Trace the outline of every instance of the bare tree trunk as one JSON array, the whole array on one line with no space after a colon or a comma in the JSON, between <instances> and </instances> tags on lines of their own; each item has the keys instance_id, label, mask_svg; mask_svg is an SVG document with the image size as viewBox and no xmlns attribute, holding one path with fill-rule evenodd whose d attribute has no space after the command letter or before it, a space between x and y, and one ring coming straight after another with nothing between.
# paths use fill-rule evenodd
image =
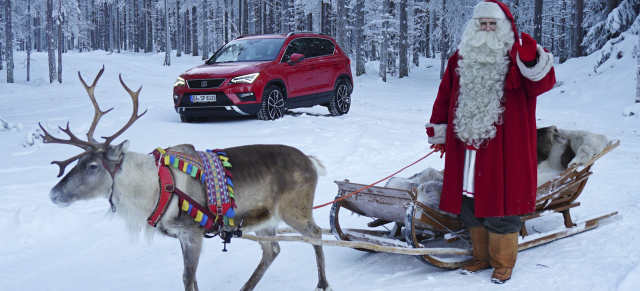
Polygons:
<instances>
[{"instance_id":1,"label":"bare tree trunk","mask_svg":"<svg viewBox=\"0 0 640 291\"><path fill-rule=\"evenodd\" d=\"M151 12L151 5L149 0L144 0L145 2L145 16L146 38L146 47L145 51L148 52L152 52L153 50L153 41L154 37L153 30L153 24Z\"/></svg>"},{"instance_id":2,"label":"bare tree trunk","mask_svg":"<svg viewBox=\"0 0 640 291\"><path fill-rule=\"evenodd\" d=\"M637 63L638 64L637 69L637 73L636 75L637 81L636 96L635 101L636 103L640 103L640 53L636 53ZM638 48L640 48L640 37L638 43Z\"/></svg>"},{"instance_id":3,"label":"bare tree trunk","mask_svg":"<svg viewBox=\"0 0 640 291\"><path fill-rule=\"evenodd\" d=\"M534 33L533 37L538 43L542 43L542 20L543 4L543 0L535 0L534 15Z\"/></svg>"},{"instance_id":4,"label":"bare tree trunk","mask_svg":"<svg viewBox=\"0 0 640 291\"><path fill-rule=\"evenodd\" d=\"M336 24L338 28L336 32L337 40L338 44L344 49L348 51L345 47L347 42L346 35L347 28L346 9L346 0L337 0L336 4L337 12L337 20Z\"/></svg>"},{"instance_id":5,"label":"bare tree trunk","mask_svg":"<svg viewBox=\"0 0 640 291\"><path fill-rule=\"evenodd\" d=\"M562 11L560 17L560 26L561 24L560 33L561 35L559 44L560 48L559 53L560 51L559 57L560 63L562 63L566 61L567 57L566 46L565 42L567 33L565 16L566 8L566 4L567 6L566 0L562 0Z\"/></svg>"},{"instance_id":6,"label":"bare tree trunk","mask_svg":"<svg viewBox=\"0 0 640 291\"><path fill-rule=\"evenodd\" d=\"M27 0L27 14L26 18L27 22L27 27L26 54L27 52L26 67L27 72L26 81L30 81L31 56L32 44L31 33L32 35L31 20L31 0Z\"/></svg>"},{"instance_id":7,"label":"bare tree trunk","mask_svg":"<svg viewBox=\"0 0 640 291\"><path fill-rule=\"evenodd\" d=\"M58 30L57 45L58 59L57 57L58 63L57 71L58 77L58 82L62 84L62 55L64 42L63 29L63 24L64 20L62 12L62 1L59 1L58 20Z\"/></svg>"},{"instance_id":8,"label":"bare tree trunk","mask_svg":"<svg viewBox=\"0 0 640 291\"><path fill-rule=\"evenodd\" d=\"M189 9L185 9L184 20L184 26L185 44L184 48L185 50L185 54L191 54L191 29Z\"/></svg>"},{"instance_id":9,"label":"bare tree trunk","mask_svg":"<svg viewBox=\"0 0 640 291\"><path fill-rule=\"evenodd\" d=\"M405 77L409 75L408 52L408 25L407 0L401 0L399 6L400 18L400 22L399 29L400 27L399 36L399 78Z\"/></svg>"},{"instance_id":10,"label":"bare tree trunk","mask_svg":"<svg viewBox=\"0 0 640 291\"><path fill-rule=\"evenodd\" d=\"M240 2L244 3L243 4L243 10L241 14L242 22L242 34L244 35L249 34L249 23L248 21L249 15L248 11L249 12L247 0L241 0Z\"/></svg>"},{"instance_id":11,"label":"bare tree trunk","mask_svg":"<svg viewBox=\"0 0 640 291\"><path fill-rule=\"evenodd\" d=\"M6 55L7 83L14 83L14 79L13 70L14 66L13 57L13 44L12 21L12 7L11 0L5 0L5 26L6 46L5 44Z\"/></svg>"},{"instance_id":12,"label":"bare tree trunk","mask_svg":"<svg viewBox=\"0 0 640 291\"><path fill-rule=\"evenodd\" d=\"M440 40L441 65L440 74L440 78L442 79L445 69L448 58L449 43L448 36L448 30L445 21L446 17L444 16L447 14L446 9L446 0L443 0L442 7L441 24L442 36Z\"/></svg>"},{"instance_id":13,"label":"bare tree trunk","mask_svg":"<svg viewBox=\"0 0 640 291\"><path fill-rule=\"evenodd\" d=\"M320 0L321 4L321 33L328 35L331 35L331 23L330 19L331 11L331 3L330 1Z\"/></svg>"},{"instance_id":14,"label":"bare tree trunk","mask_svg":"<svg viewBox=\"0 0 640 291\"><path fill-rule=\"evenodd\" d=\"M171 49L170 32L168 6L167 1L169 0L164 0L165 23L165 58L164 65L166 66L170 66L171 64L170 56L171 54Z\"/></svg>"},{"instance_id":15,"label":"bare tree trunk","mask_svg":"<svg viewBox=\"0 0 640 291\"><path fill-rule=\"evenodd\" d=\"M1 36L0 38L0 70L3 70L3 61L4 51L2 48L3 40ZM3 15L4 14L0 13L0 22L4 21L3 20ZM1 4L4 8L4 4L5 6L4 0L0 0L0 6Z\"/></svg>"},{"instance_id":16,"label":"bare tree trunk","mask_svg":"<svg viewBox=\"0 0 640 291\"><path fill-rule=\"evenodd\" d=\"M119 6L116 10L116 36L115 34L116 41L115 39L116 47L116 52L119 53L121 52L122 42L122 36L121 29L122 27L120 21L121 20L120 15L120 10Z\"/></svg>"},{"instance_id":17,"label":"bare tree trunk","mask_svg":"<svg viewBox=\"0 0 640 291\"><path fill-rule=\"evenodd\" d=\"M208 27L207 23L208 21L208 13L207 0L203 0L202 9L203 10L202 17L202 32L203 36L202 43L202 60L206 60L208 56L208 48L209 44L208 35Z\"/></svg>"},{"instance_id":18,"label":"bare tree trunk","mask_svg":"<svg viewBox=\"0 0 640 291\"><path fill-rule=\"evenodd\" d=\"M192 6L192 17L191 21L192 29L191 27L192 38L192 55L194 56L198 56L199 51L198 44L198 37L197 28L198 24L197 17L197 13L196 6Z\"/></svg>"},{"instance_id":19,"label":"bare tree trunk","mask_svg":"<svg viewBox=\"0 0 640 291\"><path fill-rule=\"evenodd\" d=\"M380 55L379 76L383 82L386 82L387 69L388 57L389 40L388 35L389 19L388 10L390 0L383 0L383 4L382 27L380 51Z\"/></svg>"},{"instance_id":20,"label":"bare tree trunk","mask_svg":"<svg viewBox=\"0 0 640 291\"><path fill-rule=\"evenodd\" d=\"M419 65L419 60L422 43L425 41L421 37L422 33L414 35L412 42L412 62L417 68ZM415 5L413 11L414 27L419 30L418 28L422 22L425 18L425 13L418 9L418 5ZM417 3L418 1L413 2Z\"/></svg>"},{"instance_id":21,"label":"bare tree trunk","mask_svg":"<svg viewBox=\"0 0 640 291\"><path fill-rule=\"evenodd\" d=\"M365 67L364 46L364 38L363 34L364 26L364 15L365 13L364 8L365 0L356 0L355 7L356 21L355 34L355 38L356 42L355 46L356 76L360 76L366 73Z\"/></svg>"},{"instance_id":22,"label":"bare tree trunk","mask_svg":"<svg viewBox=\"0 0 640 291\"><path fill-rule=\"evenodd\" d=\"M48 57L49 71L50 83L56 80L56 73L55 50L54 28L53 19L53 0L47 0L46 5L46 19L47 25L46 23L47 45Z\"/></svg>"},{"instance_id":23,"label":"bare tree trunk","mask_svg":"<svg viewBox=\"0 0 640 291\"><path fill-rule=\"evenodd\" d=\"M582 43L584 35L583 23L584 15L583 17L584 9L584 0L575 0L575 19L574 46L573 53L572 57L577 57L582 56L583 52L582 51Z\"/></svg>"},{"instance_id":24,"label":"bare tree trunk","mask_svg":"<svg viewBox=\"0 0 640 291\"><path fill-rule=\"evenodd\" d=\"M176 56L179 57L181 56L181 48L182 38L183 34L181 33L180 16L180 1L178 0L176 2L176 29L175 34L176 48Z\"/></svg>"}]
</instances>

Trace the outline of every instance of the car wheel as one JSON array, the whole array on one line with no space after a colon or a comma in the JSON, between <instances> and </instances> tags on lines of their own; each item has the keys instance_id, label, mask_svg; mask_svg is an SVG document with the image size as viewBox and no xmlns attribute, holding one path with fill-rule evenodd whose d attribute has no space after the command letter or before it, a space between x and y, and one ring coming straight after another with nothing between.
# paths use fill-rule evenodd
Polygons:
<instances>
[{"instance_id":1,"label":"car wheel","mask_svg":"<svg viewBox=\"0 0 640 291\"><path fill-rule=\"evenodd\" d=\"M348 113L350 108L351 100L349 90L349 82L344 80L345 79L341 79L337 81L334 93L334 97L331 100L328 106L329 111L332 116L339 116Z\"/></svg>"},{"instance_id":2,"label":"car wheel","mask_svg":"<svg viewBox=\"0 0 640 291\"><path fill-rule=\"evenodd\" d=\"M284 96L280 88L274 85L269 85L265 90L262 99L262 105L260 111L257 113L257 117L262 120L275 120L282 117L284 113L285 109L285 101Z\"/></svg>"},{"instance_id":3,"label":"car wheel","mask_svg":"<svg viewBox=\"0 0 640 291\"><path fill-rule=\"evenodd\" d=\"M194 118L185 116L186 115L180 114L180 119L181 121L186 123L190 123L194 121Z\"/></svg>"}]
</instances>

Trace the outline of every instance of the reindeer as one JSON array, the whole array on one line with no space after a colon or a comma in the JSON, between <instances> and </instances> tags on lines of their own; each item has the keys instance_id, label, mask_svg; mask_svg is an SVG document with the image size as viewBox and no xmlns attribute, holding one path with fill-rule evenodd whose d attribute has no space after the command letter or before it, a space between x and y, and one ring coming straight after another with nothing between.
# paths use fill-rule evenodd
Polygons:
<instances>
[{"instance_id":1,"label":"reindeer","mask_svg":"<svg viewBox=\"0 0 640 291\"><path fill-rule=\"evenodd\" d=\"M134 92L127 87L120 76L120 82L133 100L133 114L124 127L100 143L94 139L93 135L100 118L111 110L101 111L94 96L94 90L97 82L104 70L104 65L91 86L87 85L79 72L79 77L89 96L95 109L94 119L87 133L87 142L72 134L68 122L66 129L60 128L70 139L55 138L41 126L44 143L70 144L82 148L86 151L64 161L54 161L60 168L58 177L62 176L67 165L74 161L79 161L72 169L50 192L52 202L64 208L76 201L97 198L107 198L116 214L124 218L129 231L137 232L144 230L149 233L157 232L180 240L184 263L183 280L185 290L197 290L196 271L202 247L204 229L188 215L179 215L178 197L173 196L166 211L154 229L146 220L158 202L160 189L157 165L154 156L128 151L129 140L117 145L110 144L145 113L138 115L138 98L141 88ZM240 221L244 231L253 231L260 236L274 236L279 221L283 221L304 236L321 239L322 233L312 217L312 206L318 175L325 175L325 170L320 162L296 149L285 145L247 145L224 149L232 164L235 199L237 205L235 221ZM261 261L241 290L252 290L256 285L279 253L280 249L278 242L260 242L263 252ZM205 190L203 184L182 172L172 169L176 187L202 205L206 205ZM319 279L316 290L330 290L325 273L325 261L322 247L314 244ZM194 156L198 156L192 145L182 144L168 149Z\"/></svg>"}]
</instances>

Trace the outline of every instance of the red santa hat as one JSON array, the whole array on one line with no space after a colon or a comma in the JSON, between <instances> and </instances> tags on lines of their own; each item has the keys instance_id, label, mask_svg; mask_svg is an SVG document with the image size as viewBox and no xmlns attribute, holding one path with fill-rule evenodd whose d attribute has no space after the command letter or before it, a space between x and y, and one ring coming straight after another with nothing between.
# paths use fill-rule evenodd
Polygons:
<instances>
[{"instance_id":1,"label":"red santa hat","mask_svg":"<svg viewBox=\"0 0 640 291\"><path fill-rule=\"evenodd\" d=\"M484 2L480 2L475 6L472 18L483 18L506 19L511 23L513 33L516 44L519 44L519 37L513 16L506 4L495 0L485 0ZM516 61L517 51L514 44L509 54L511 61L511 67L507 75L505 87L508 89L514 89L520 87L520 76L517 71Z\"/></svg>"}]
</instances>

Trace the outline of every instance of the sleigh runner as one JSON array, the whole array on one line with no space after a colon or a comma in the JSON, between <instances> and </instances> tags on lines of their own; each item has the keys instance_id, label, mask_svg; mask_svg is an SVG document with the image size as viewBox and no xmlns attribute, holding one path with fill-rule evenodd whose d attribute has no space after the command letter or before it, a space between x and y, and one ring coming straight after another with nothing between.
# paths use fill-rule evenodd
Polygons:
<instances>
[{"instance_id":1,"label":"sleigh runner","mask_svg":"<svg viewBox=\"0 0 640 291\"><path fill-rule=\"evenodd\" d=\"M453 269L461 267L470 257L459 255L465 253L470 254L469 245L466 241L469 235L460 218L444 213L419 201L416 188L406 190L372 186L343 199L342 198L367 186L346 181L335 181L339 188L336 199L342 199L334 203L330 215L331 231L338 240L346 242L360 242L391 247L390 252L402 253L401 248L418 249L425 249L424 253L416 255L420 260L442 268ZM619 145L619 141L613 140L602 151L583 164L570 167L537 188L536 212L521 217L522 224L521 237L519 241L519 250L523 250L586 231L598 227L601 220L617 215L617 211L581 221L573 221L569 210L580 205L576 200L582 192L591 174L591 168L595 161ZM565 228L541 233L529 234L525 225L530 221L554 213L562 213ZM371 218L366 229L356 228L345 229L341 224L341 215L342 209L358 215ZM394 222L393 228L386 229L379 227ZM355 247L367 251L377 251L373 248ZM433 248L439 252L428 252Z\"/></svg>"}]
</instances>

